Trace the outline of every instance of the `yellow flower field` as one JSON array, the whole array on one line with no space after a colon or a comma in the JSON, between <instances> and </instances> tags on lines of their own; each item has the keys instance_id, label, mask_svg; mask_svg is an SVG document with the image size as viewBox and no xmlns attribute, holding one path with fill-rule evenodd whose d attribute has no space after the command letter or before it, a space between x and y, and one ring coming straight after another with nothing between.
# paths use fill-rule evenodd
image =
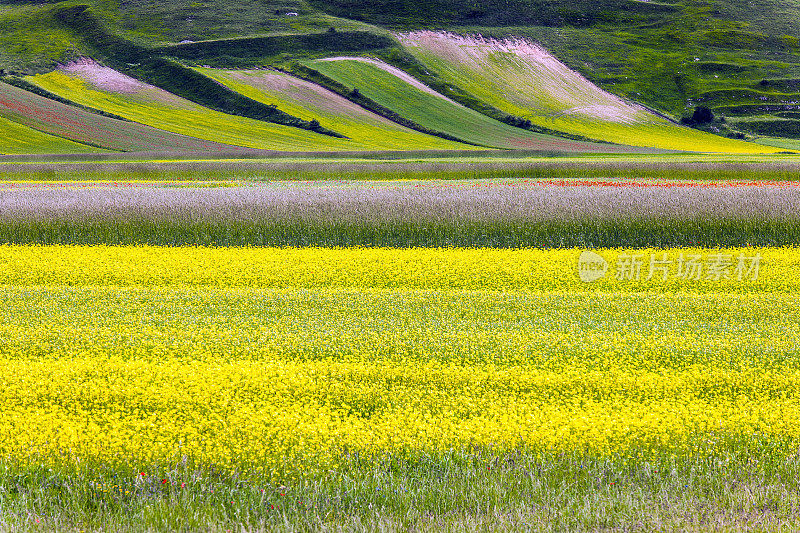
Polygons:
<instances>
[{"instance_id":1,"label":"yellow flower field","mask_svg":"<svg viewBox=\"0 0 800 533\"><path fill-rule=\"evenodd\" d=\"M265 249L126 247L4 246L0 248L0 455L24 462L93 461L131 466L181 463L232 468L278 477L333 468L343 453L437 454L469 447L614 456L699 453L737 439L754 437L780 443L787 452L800 441L800 302L797 275L800 270L800 252L794 249L598 251L610 263L610 276L589 284L578 279L579 250ZM651 255L662 261L665 253L676 268L680 257L700 256L707 270L699 279L646 276ZM642 278L620 274L621 257L642 255ZM737 257L759 257L759 272L736 276ZM716 281L709 265L721 253L728 270Z\"/></svg>"}]
</instances>

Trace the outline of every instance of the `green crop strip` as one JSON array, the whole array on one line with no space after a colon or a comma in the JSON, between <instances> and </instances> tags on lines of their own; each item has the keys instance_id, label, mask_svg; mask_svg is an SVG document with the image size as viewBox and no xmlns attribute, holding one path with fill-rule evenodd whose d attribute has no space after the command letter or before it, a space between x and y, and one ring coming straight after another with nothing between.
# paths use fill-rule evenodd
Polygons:
<instances>
[{"instance_id":1,"label":"green crop strip","mask_svg":"<svg viewBox=\"0 0 800 533\"><path fill-rule=\"evenodd\" d=\"M523 149L557 147L566 150L606 151L613 152L616 148L609 146L599 146L551 137L522 130L494 120L482 114L448 100L440 95L423 90L370 62L352 59L314 60L308 64L324 75L348 87L396 113L432 130L441 131L460 139L484 146Z\"/></svg>"}]
</instances>

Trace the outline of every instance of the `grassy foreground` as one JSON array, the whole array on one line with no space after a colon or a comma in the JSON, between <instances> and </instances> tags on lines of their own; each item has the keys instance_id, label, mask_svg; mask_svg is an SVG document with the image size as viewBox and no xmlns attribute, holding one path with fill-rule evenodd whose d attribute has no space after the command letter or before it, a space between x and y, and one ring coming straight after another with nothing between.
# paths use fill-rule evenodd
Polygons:
<instances>
[{"instance_id":1,"label":"grassy foreground","mask_svg":"<svg viewBox=\"0 0 800 533\"><path fill-rule=\"evenodd\" d=\"M800 392L798 297L800 256L795 249L667 250L597 250L611 264L608 278L588 285L577 279L579 250L232 249L136 247L4 246L0 258L0 525L10 530L147 529L274 530L365 529L537 530L776 528L796 525ZM623 257L634 251L646 261L640 279L625 276ZM650 256L672 261L668 278L646 279ZM678 259L696 257L705 267L698 279L679 275ZM761 269L736 275L737 261L759 256ZM712 275L712 263L728 256L727 278Z\"/></svg>"},{"instance_id":2,"label":"grassy foreground","mask_svg":"<svg viewBox=\"0 0 800 533\"><path fill-rule=\"evenodd\" d=\"M798 528L798 465L796 459L775 459L767 449L746 450L753 455L667 458L652 457L645 463L566 456L531 457L524 454L495 455L467 452L400 462L387 457L374 461L357 458L324 478L304 480L285 486L258 479L246 482L235 476L215 475L182 468L141 473L90 467L77 472L69 469L6 468L1 472L4 484L16 486L12 497L5 497L0 527L13 531L143 531L147 530L268 531L380 530L385 531L599 531L607 530L708 531L784 531Z\"/></svg>"}]
</instances>

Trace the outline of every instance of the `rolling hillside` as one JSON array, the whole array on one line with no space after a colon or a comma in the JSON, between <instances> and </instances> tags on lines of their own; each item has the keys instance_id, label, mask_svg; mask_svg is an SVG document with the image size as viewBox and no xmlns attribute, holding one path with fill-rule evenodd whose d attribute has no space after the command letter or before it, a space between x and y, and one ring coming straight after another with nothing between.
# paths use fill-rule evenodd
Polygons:
<instances>
[{"instance_id":1,"label":"rolling hillside","mask_svg":"<svg viewBox=\"0 0 800 533\"><path fill-rule=\"evenodd\" d=\"M759 147L679 126L647 110L600 89L559 61L541 47L521 39L496 40L462 36L441 32L416 32L398 35L401 42L418 60L445 80L503 111L529 120L534 124L554 130L625 144L679 150L745 153L761 151Z\"/></svg>"},{"instance_id":2,"label":"rolling hillside","mask_svg":"<svg viewBox=\"0 0 800 533\"><path fill-rule=\"evenodd\" d=\"M647 2L635 0L421 0L358 2L354 0L311 0L313 5L327 12L377 24L404 32L421 29L450 30L459 33L479 33L488 37L502 38L512 35L540 43L568 65L605 88L679 116L702 100L708 91L732 89L752 89L763 80L800 78L800 50L797 29L800 24L800 2L793 0L673 0L667 2ZM788 98L785 104L797 106L797 98ZM750 99L752 105L760 102Z\"/></svg>"},{"instance_id":3,"label":"rolling hillside","mask_svg":"<svg viewBox=\"0 0 800 533\"><path fill-rule=\"evenodd\" d=\"M295 65L307 65L396 114L400 124L485 147L577 151L624 151L620 144L671 150L746 153L770 150L724 138L746 136L777 147L794 147L800 131L800 0L671 0L665 3L636 0L374 0L265 0L261 2L206 0L189 4L167 0L155 4L142 0L32 3L26 0L0 0L0 74L36 76L34 82L72 100L140 124L124 126L83 112L79 118L93 123L84 139L41 100L27 116L6 106L5 117L45 132L117 150L138 150L165 144L183 150L220 148L208 143L283 150L437 149L462 146L391 123L351 104L359 100L306 83L277 90L272 81L244 79L233 71L265 66L296 72ZM93 56L148 89L126 94L87 84L91 76L57 68ZM700 106L710 108L715 116L701 123L690 118ZM315 101L314 92L331 97L336 110ZM197 75L203 64L216 67L204 72L226 87ZM682 116L696 131L675 124ZM615 144L582 144L586 139ZM322 127L310 132L310 120Z\"/></svg>"},{"instance_id":4,"label":"rolling hillside","mask_svg":"<svg viewBox=\"0 0 800 533\"><path fill-rule=\"evenodd\" d=\"M324 11L339 16L395 28L402 27L453 27L470 25L502 26L535 25L562 26L590 26L600 24L643 24L656 22L679 9L675 2L646 2L634 0L408 0L401 1L389 0L374 0L367 2L356 0L310 0L310 4Z\"/></svg>"},{"instance_id":5,"label":"rolling hillside","mask_svg":"<svg viewBox=\"0 0 800 533\"><path fill-rule=\"evenodd\" d=\"M84 144L77 143L52 135L46 134L0 116L0 154L19 154L34 153L55 154L100 152L104 151Z\"/></svg>"}]
</instances>

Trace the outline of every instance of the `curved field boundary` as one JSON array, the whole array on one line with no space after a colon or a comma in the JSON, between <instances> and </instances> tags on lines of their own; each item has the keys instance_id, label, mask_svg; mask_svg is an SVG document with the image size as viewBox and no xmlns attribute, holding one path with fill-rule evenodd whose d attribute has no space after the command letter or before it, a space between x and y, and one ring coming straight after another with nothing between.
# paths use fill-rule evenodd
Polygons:
<instances>
[{"instance_id":1,"label":"curved field boundary","mask_svg":"<svg viewBox=\"0 0 800 533\"><path fill-rule=\"evenodd\" d=\"M135 80L111 69L97 65L101 73L90 74L84 69L67 71L58 71L27 78L31 82L51 92L81 104L107 111L136 122L174 133L216 142L256 149L288 151L351 151L369 148L352 140L336 138L293 127L279 125L214 111L150 85Z\"/></svg>"},{"instance_id":2,"label":"curved field boundary","mask_svg":"<svg viewBox=\"0 0 800 533\"><path fill-rule=\"evenodd\" d=\"M229 70L198 68L199 72L252 99L267 104L275 104L289 113L305 120L319 120L336 131L343 133L356 142L374 149L465 149L463 145L414 131L371 112L323 87L281 72L266 70Z\"/></svg>"},{"instance_id":3,"label":"curved field boundary","mask_svg":"<svg viewBox=\"0 0 800 533\"><path fill-rule=\"evenodd\" d=\"M392 66L377 60L366 58L341 57L315 60L308 63L311 67L337 82L352 88L370 99L400 115L432 130L440 131L472 143L496 148L554 150L568 152L623 152L636 150L628 147L571 140L525 131L494 120L476 111L467 108L439 94Z\"/></svg>"},{"instance_id":4,"label":"curved field boundary","mask_svg":"<svg viewBox=\"0 0 800 533\"><path fill-rule=\"evenodd\" d=\"M0 115L0 154L65 154L95 152L102 152L102 149L78 143L52 135L46 134L24 125L10 120Z\"/></svg>"},{"instance_id":5,"label":"curved field boundary","mask_svg":"<svg viewBox=\"0 0 800 533\"><path fill-rule=\"evenodd\" d=\"M237 147L175 134L132 122L118 120L96 114L46 98L7 84L0 83L0 116L42 132L83 143L89 143L112 150L137 152L158 150L204 152L235 151Z\"/></svg>"},{"instance_id":6,"label":"curved field boundary","mask_svg":"<svg viewBox=\"0 0 800 533\"><path fill-rule=\"evenodd\" d=\"M522 39L495 40L476 36L466 37L444 32L420 31L396 35L402 43L420 62L445 80L463 89L504 112L530 120L533 124L555 130L618 143L675 150L734 153L764 153L772 150L762 146L724 138L677 125L640 106L628 102L599 88L563 64L541 47Z\"/></svg>"}]
</instances>

